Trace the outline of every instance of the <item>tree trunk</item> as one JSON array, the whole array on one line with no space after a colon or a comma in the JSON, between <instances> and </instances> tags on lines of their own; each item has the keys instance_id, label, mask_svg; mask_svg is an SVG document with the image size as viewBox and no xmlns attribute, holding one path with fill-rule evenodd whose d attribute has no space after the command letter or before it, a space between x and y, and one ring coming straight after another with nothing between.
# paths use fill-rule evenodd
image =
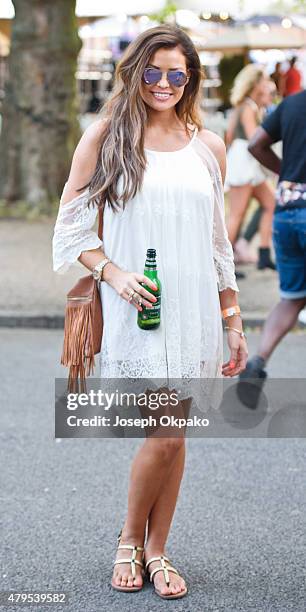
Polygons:
<instances>
[{"instance_id":1,"label":"tree trunk","mask_svg":"<svg viewBox=\"0 0 306 612\"><path fill-rule=\"evenodd\" d=\"M78 55L81 45L77 30L75 11L76 0L14 0L15 18L13 22L11 50L9 58L9 78L6 85L6 93L3 106L3 121L0 142L0 196L10 208L16 207L17 201L22 201L30 208L43 212L51 212L53 202L58 199L69 170L72 154L80 133L77 117L76 83L75 76Z\"/></svg>"}]
</instances>

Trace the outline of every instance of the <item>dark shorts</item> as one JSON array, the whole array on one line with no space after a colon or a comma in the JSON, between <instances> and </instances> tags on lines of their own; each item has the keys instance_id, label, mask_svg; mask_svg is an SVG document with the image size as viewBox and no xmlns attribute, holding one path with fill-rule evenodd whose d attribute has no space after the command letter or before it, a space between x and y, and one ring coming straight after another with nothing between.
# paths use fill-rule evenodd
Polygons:
<instances>
[{"instance_id":1,"label":"dark shorts","mask_svg":"<svg viewBox=\"0 0 306 612\"><path fill-rule=\"evenodd\" d=\"M275 212L273 220L273 243L275 252L277 268L280 279L280 294L282 298L289 299L296 299L306 297L306 207L294 207Z\"/></svg>"}]
</instances>

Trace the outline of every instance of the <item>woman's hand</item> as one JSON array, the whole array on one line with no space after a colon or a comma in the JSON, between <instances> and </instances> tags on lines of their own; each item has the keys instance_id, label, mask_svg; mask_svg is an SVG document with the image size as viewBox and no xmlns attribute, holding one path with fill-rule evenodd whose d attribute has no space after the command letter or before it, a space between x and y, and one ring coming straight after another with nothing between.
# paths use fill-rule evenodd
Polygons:
<instances>
[{"instance_id":1,"label":"woman's hand","mask_svg":"<svg viewBox=\"0 0 306 612\"><path fill-rule=\"evenodd\" d=\"M142 304L147 307L151 308L158 299L151 293L146 290L140 283L143 283L156 291L158 289L154 282L145 275L134 272L126 272L111 263L105 266L105 270L103 273L103 280L107 282L120 296L127 301L139 311L142 311Z\"/></svg>"},{"instance_id":2,"label":"woman's hand","mask_svg":"<svg viewBox=\"0 0 306 612\"><path fill-rule=\"evenodd\" d=\"M245 338L241 338L237 332L229 330L227 330L228 338L227 337L228 345L230 352L230 357L229 361L223 364L222 369L222 375L232 377L241 373L245 369L248 355L248 350L246 340Z\"/></svg>"}]
</instances>

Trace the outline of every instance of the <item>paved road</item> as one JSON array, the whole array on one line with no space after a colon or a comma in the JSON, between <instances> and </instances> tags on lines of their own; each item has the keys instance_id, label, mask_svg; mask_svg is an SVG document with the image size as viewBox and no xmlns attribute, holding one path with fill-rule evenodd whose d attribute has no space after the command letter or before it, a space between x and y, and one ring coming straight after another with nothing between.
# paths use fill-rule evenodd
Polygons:
<instances>
[{"instance_id":1,"label":"paved road","mask_svg":"<svg viewBox=\"0 0 306 612\"><path fill-rule=\"evenodd\" d=\"M1 484L1 589L66 591L72 593L69 605L26 609L84 612L148 610L154 612L171 609L177 612L305 612L305 527L306 505L305 472L305 443L303 439L188 439L186 471L167 549L174 563L181 568L189 584L190 594L181 601L166 603L153 594L149 583L141 593L127 595L115 592L109 586L117 534L125 515L128 471L130 462L141 440L96 440L80 439L55 441L53 437L53 378L63 373L57 363L62 337L61 331L1 330L0 335L2 353L0 362L2 403L0 436ZM305 334L297 333L287 338L270 363L271 376L303 376L306 353ZM251 351L258 338L252 333L249 339Z\"/></svg>"}]
</instances>

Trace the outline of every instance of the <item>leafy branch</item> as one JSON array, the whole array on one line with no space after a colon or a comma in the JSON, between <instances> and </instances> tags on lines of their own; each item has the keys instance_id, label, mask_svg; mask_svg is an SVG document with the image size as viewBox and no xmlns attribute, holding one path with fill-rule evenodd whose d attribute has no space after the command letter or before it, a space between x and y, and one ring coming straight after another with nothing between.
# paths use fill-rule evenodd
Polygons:
<instances>
[{"instance_id":1,"label":"leafy branch","mask_svg":"<svg viewBox=\"0 0 306 612\"><path fill-rule=\"evenodd\" d=\"M163 9L162 9L158 12L150 15L150 19L157 22L161 23L165 23L169 21L175 14L177 10L177 5L171 0L166 0L166 3Z\"/></svg>"}]
</instances>

